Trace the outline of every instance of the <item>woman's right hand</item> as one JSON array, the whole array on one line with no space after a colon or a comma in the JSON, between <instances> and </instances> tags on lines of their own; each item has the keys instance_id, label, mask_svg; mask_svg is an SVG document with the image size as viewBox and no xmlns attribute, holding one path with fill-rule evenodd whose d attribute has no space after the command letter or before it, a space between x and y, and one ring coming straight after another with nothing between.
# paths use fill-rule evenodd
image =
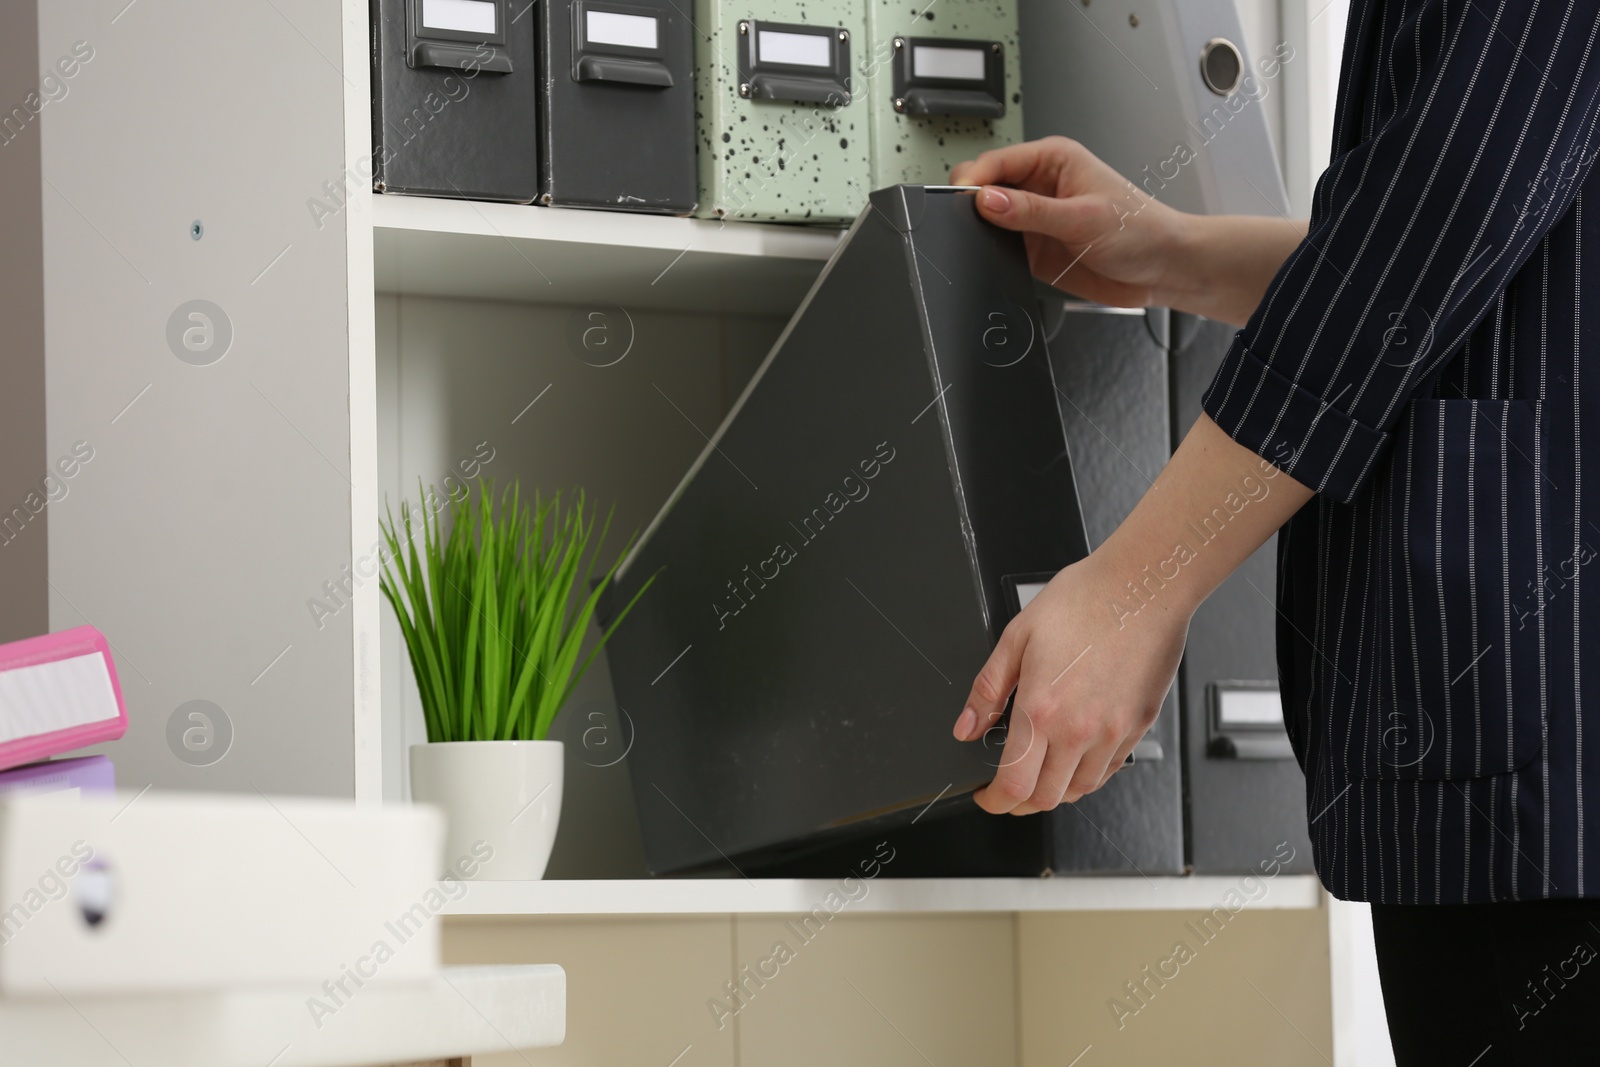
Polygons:
<instances>
[{"instance_id":1,"label":"woman's right hand","mask_svg":"<svg viewBox=\"0 0 1600 1067\"><path fill-rule=\"evenodd\" d=\"M997 226L1024 233L1032 271L1037 277L1071 294L1106 305L1132 307L1171 305L1166 295L1166 276L1188 216L1152 198L1077 142L1056 136L984 152L976 160L957 165L950 174L951 184L983 186L976 199L980 215Z\"/></svg>"}]
</instances>

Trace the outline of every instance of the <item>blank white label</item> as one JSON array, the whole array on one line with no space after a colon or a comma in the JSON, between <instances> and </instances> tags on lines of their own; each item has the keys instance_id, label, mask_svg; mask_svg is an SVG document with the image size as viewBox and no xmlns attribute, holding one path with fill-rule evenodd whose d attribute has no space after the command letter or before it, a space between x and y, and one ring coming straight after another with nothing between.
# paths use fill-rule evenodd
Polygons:
<instances>
[{"instance_id":1,"label":"blank white label","mask_svg":"<svg viewBox=\"0 0 1600 1067\"><path fill-rule=\"evenodd\" d=\"M794 64L824 68L831 66L829 43L830 37L824 34L811 34L764 30L759 30L757 36L757 62Z\"/></svg>"},{"instance_id":2,"label":"blank white label","mask_svg":"<svg viewBox=\"0 0 1600 1067\"><path fill-rule=\"evenodd\" d=\"M587 42L650 49L658 48L657 21L655 17L594 10L587 10L585 14L585 34Z\"/></svg>"},{"instance_id":3,"label":"blank white label","mask_svg":"<svg viewBox=\"0 0 1600 1067\"><path fill-rule=\"evenodd\" d=\"M913 76L921 78L957 79L981 81L985 79L985 54L981 49L925 46L913 46Z\"/></svg>"},{"instance_id":4,"label":"blank white label","mask_svg":"<svg viewBox=\"0 0 1600 1067\"><path fill-rule=\"evenodd\" d=\"M1045 588L1047 583L1040 582L1036 583L1018 583L1016 587L1019 609L1026 608L1031 601Z\"/></svg>"},{"instance_id":5,"label":"blank white label","mask_svg":"<svg viewBox=\"0 0 1600 1067\"><path fill-rule=\"evenodd\" d=\"M1280 696L1278 689L1219 689L1217 693L1219 724L1223 726L1238 725L1260 725L1281 724L1283 720Z\"/></svg>"},{"instance_id":6,"label":"blank white label","mask_svg":"<svg viewBox=\"0 0 1600 1067\"><path fill-rule=\"evenodd\" d=\"M496 5L490 0L422 0L422 22L425 28L494 35L497 31L496 18Z\"/></svg>"},{"instance_id":7,"label":"blank white label","mask_svg":"<svg viewBox=\"0 0 1600 1067\"><path fill-rule=\"evenodd\" d=\"M0 742L117 718L118 707L104 657L98 651L87 654L0 672Z\"/></svg>"}]
</instances>

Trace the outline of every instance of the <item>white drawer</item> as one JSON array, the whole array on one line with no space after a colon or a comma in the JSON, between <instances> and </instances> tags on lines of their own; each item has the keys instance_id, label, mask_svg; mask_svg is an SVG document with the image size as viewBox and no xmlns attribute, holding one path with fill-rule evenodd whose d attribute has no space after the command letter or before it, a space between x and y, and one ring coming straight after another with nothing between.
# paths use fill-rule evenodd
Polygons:
<instances>
[{"instance_id":1,"label":"white drawer","mask_svg":"<svg viewBox=\"0 0 1600 1067\"><path fill-rule=\"evenodd\" d=\"M439 882L442 818L426 807L359 808L348 802L228 795L145 793L95 799L20 798L0 802L0 994L7 995L206 988L221 985L292 983L317 996L348 998L365 985L425 980L438 974L438 911L467 890L464 882Z\"/></svg>"}]
</instances>

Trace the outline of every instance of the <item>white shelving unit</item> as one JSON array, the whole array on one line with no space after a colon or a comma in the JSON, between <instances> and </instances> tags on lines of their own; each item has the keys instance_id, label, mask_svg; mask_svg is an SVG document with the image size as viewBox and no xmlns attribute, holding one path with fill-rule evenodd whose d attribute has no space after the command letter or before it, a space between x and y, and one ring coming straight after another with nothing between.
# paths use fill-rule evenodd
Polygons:
<instances>
[{"instance_id":1,"label":"white shelving unit","mask_svg":"<svg viewBox=\"0 0 1600 1067\"><path fill-rule=\"evenodd\" d=\"M380 505L448 475L480 440L493 443L495 479L585 487L617 504L619 529L641 529L662 503L839 243L840 230L376 195L358 178L371 155L367 0L302 0L237 17L208 9L202 18L137 4L109 15L86 0L40 7L40 52L52 56L94 39L71 106L52 109L43 148L47 350L50 456L89 439L97 457L50 514L51 625L99 624L116 646L134 727L114 751L123 785L342 795L367 803L404 798L405 745L420 739L407 669L372 576L346 573L377 546ZM622 767L604 777L577 766L562 838L615 848L563 863L574 880L484 888L472 904L494 914L767 911L805 902L805 883L740 883L630 880L644 874ZM1163 878L1012 883L884 883L872 907L893 910L1119 907L1132 900L1197 901L1203 880ZM561 338L573 315L595 306L624 308L638 343L620 367L586 367ZM207 366L174 357L167 320L195 297L218 304L232 325L231 348ZM174 710L194 698L214 703L233 733L223 760L184 761L166 735ZM260 166L176 177L188 135L208 129L207 159L252 159ZM188 79L229 87L290 81L294 93L222 92L231 122ZM113 172L97 165L111 140L143 129L135 163ZM187 73L138 58L175 49L200 57ZM579 705L609 705L602 665L579 692ZM154 127L140 118L156 100L183 102ZM177 500L179 522L150 503Z\"/></svg>"}]
</instances>

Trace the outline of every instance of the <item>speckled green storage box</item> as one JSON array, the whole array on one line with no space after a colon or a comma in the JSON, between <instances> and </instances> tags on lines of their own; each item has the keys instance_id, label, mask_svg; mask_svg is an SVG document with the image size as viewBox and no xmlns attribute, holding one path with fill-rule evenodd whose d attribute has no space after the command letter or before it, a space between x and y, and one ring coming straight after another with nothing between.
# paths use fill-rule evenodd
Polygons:
<instances>
[{"instance_id":1,"label":"speckled green storage box","mask_svg":"<svg viewBox=\"0 0 1600 1067\"><path fill-rule=\"evenodd\" d=\"M952 166L984 151L1023 139L1016 0L868 0L868 42L857 65L858 97L869 111L873 156L872 187L877 188L900 183L945 184Z\"/></svg>"},{"instance_id":2,"label":"speckled green storage box","mask_svg":"<svg viewBox=\"0 0 1600 1067\"><path fill-rule=\"evenodd\" d=\"M866 34L866 0L696 0L695 10L700 201L697 214L707 217L842 224L855 219L872 188L867 108L855 91Z\"/></svg>"}]
</instances>

